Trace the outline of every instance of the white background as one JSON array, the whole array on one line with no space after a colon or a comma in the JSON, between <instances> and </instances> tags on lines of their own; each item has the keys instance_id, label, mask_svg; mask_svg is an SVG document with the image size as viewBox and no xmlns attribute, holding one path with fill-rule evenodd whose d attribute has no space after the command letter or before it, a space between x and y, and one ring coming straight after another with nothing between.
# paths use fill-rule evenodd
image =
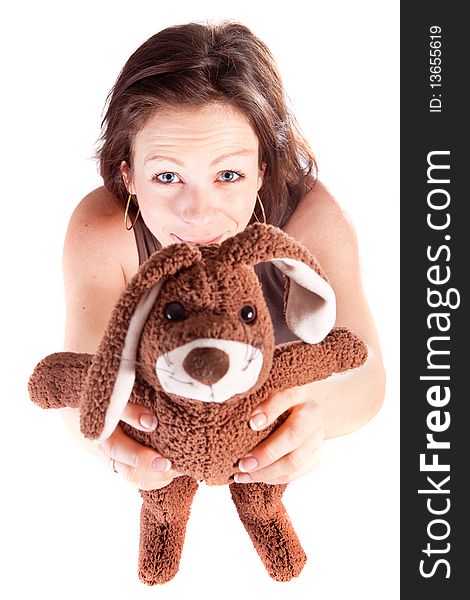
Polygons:
<instances>
[{"instance_id":1,"label":"white background","mask_svg":"<svg viewBox=\"0 0 470 600\"><path fill-rule=\"evenodd\" d=\"M2 12L1 48L2 66L2 228L1 232L2 288L2 427L1 596L9 598L156 597L173 599L195 594L209 598L227 597L316 598L324 600L398 598L399 453L398 404L399 241L398 74L398 2L321 0L279 2L159 1L43 2L17 2ZM309 559L299 579L281 585L269 578L237 516L226 489L201 486L193 505L179 572L173 581L156 589L145 587L137 578L140 497L136 489L118 479L71 438L57 413L42 411L29 401L25 384L37 361L62 348L65 311L61 267L63 239L70 214L83 196L101 183L92 155L107 94L128 56L146 39L166 26L199 19L239 19L268 44L277 59L294 112L318 159L321 177L353 220L358 234L364 283L380 335L388 377L385 405L377 417L357 432L326 442L320 466L288 487L284 500Z\"/></svg>"}]
</instances>

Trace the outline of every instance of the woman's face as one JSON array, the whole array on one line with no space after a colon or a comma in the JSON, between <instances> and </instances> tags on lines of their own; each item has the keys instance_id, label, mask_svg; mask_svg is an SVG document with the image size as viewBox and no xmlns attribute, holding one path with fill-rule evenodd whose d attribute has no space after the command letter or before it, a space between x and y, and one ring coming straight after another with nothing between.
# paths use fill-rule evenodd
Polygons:
<instances>
[{"instance_id":1,"label":"woman's face","mask_svg":"<svg viewBox=\"0 0 470 600\"><path fill-rule=\"evenodd\" d=\"M193 108L164 109L153 116L136 136L133 146L133 168L131 172L124 160L121 166L121 172L128 191L136 195L142 216L147 226L163 246L183 241L200 243L207 242L219 243L245 228L250 220L255 206L258 191L262 184L265 165L260 168L258 162L258 138L248 121L232 108L219 104L212 104L201 107Z\"/></svg>"}]
</instances>

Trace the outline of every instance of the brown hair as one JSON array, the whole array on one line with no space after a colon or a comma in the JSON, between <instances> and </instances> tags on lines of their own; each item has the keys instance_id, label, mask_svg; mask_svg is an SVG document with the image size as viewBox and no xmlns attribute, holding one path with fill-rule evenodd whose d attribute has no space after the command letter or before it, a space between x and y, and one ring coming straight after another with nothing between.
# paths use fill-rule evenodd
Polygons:
<instances>
[{"instance_id":1,"label":"brown hair","mask_svg":"<svg viewBox=\"0 0 470 600\"><path fill-rule=\"evenodd\" d=\"M259 164L267 164L260 195L264 204L268 223L282 227L293 213L300 200L313 186L316 179L317 167L314 155L287 106L282 81L273 57L268 47L245 26L232 20L217 24L192 23L169 27L152 36L133 53L124 66L107 98L107 109L101 125L100 147L94 155L99 161L99 170L107 189L125 202L128 195L120 171L120 164L124 159L132 170L132 146L135 136L158 109L170 106L197 106L212 102L221 102L232 106L247 118L259 138Z\"/></svg>"}]
</instances>

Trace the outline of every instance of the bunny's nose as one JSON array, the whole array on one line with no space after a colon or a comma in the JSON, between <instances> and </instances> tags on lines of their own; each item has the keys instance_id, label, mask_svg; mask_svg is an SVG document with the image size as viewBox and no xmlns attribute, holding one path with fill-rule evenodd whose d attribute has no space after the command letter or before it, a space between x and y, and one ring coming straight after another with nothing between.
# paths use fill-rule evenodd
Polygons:
<instances>
[{"instance_id":1,"label":"bunny's nose","mask_svg":"<svg viewBox=\"0 0 470 600\"><path fill-rule=\"evenodd\" d=\"M188 374L194 379L206 385L212 385L219 381L227 372L229 368L229 357L225 352L216 348L204 347L200 347L192 350L188 353L183 362L183 367Z\"/></svg>"}]
</instances>

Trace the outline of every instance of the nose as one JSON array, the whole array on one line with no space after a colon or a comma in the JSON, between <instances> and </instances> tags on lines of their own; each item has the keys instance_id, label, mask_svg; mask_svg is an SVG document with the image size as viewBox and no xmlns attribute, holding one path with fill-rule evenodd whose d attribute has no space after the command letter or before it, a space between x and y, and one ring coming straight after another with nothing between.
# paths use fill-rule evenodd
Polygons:
<instances>
[{"instance_id":1,"label":"nose","mask_svg":"<svg viewBox=\"0 0 470 600\"><path fill-rule=\"evenodd\" d=\"M188 193L181 211L181 216L184 221L198 227L203 228L208 226L213 223L216 210L215 207L215 202L211 196L210 192L205 190L199 190Z\"/></svg>"},{"instance_id":2,"label":"nose","mask_svg":"<svg viewBox=\"0 0 470 600\"><path fill-rule=\"evenodd\" d=\"M188 374L194 379L206 385L212 385L221 379L227 372L229 368L229 357L225 352L219 349L215 348L199 347L201 348L195 348L188 353L183 362L183 367Z\"/></svg>"}]
</instances>

